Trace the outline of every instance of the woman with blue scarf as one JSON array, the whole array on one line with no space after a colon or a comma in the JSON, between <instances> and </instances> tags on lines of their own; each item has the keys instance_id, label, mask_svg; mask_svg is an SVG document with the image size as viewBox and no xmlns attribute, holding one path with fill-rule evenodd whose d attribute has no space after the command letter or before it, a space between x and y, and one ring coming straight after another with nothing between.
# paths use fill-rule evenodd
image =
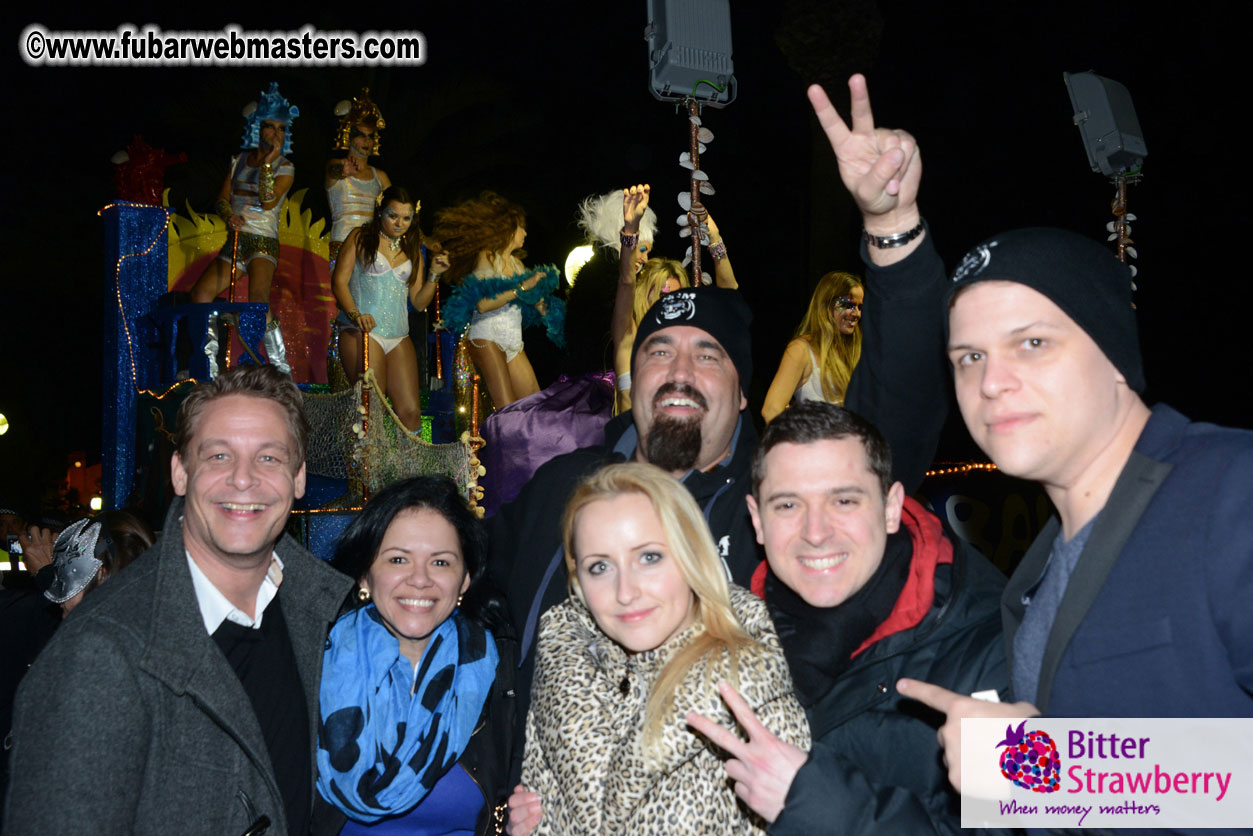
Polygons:
<instances>
[{"instance_id":1,"label":"woman with blue scarf","mask_svg":"<svg viewBox=\"0 0 1253 836\"><path fill-rule=\"evenodd\" d=\"M337 547L334 565L358 581L352 606L332 627L324 655L317 760L320 799L317 833L386 833L464 835L488 833L504 812L514 724L512 681L514 651L500 601L486 585L486 538L482 526L448 478L422 476L396 483L376 496L346 530Z\"/></svg>"}]
</instances>

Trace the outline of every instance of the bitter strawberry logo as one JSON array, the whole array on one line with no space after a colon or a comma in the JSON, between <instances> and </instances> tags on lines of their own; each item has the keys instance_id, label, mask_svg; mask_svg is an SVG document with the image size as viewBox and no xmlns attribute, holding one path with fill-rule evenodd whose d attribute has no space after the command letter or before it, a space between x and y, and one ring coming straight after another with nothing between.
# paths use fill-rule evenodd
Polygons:
<instances>
[{"instance_id":1,"label":"bitter strawberry logo","mask_svg":"<svg viewBox=\"0 0 1253 836\"><path fill-rule=\"evenodd\" d=\"M1060 776L1060 761L1057 746L1050 736L1042 730L1025 731L1026 720L1015 729L1011 726L1007 726L1005 739L995 746L1005 748L1000 755L1000 768L1004 777L1019 786L1040 793L1051 793L1059 790Z\"/></svg>"}]
</instances>

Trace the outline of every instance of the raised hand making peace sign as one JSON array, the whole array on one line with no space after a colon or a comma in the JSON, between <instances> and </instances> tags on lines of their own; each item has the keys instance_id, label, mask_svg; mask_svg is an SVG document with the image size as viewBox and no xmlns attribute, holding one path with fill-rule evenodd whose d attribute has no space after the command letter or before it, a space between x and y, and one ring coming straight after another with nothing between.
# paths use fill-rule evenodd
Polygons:
<instances>
[{"instance_id":1,"label":"raised hand making peace sign","mask_svg":"<svg viewBox=\"0 0 1253 836\"><path fill-rule=\"evenodd\" d=\"M725 763L726 774L733 781L736 794L755 812L768 822L773 823L782 810L790 787L797 773L809 757L805 751L780 739L760 722L750 706L729 683L722 681L719 685L719 692L739 724L749 736L747 743L727 729L698 713L690 712L686 718L689 725L711 742L732 756Z\"/></svg>"},{"instance_id":2,"label":"raised hand making peace sign","mask_svg":"<svg viewBox=\"0 0 1253 836\"><path fill-rule=\"evenodd\" d=\"M845 122L820 86L812 85L808 90L809 100L837 158L841 179L862 213L866 231L875 236L890 236L909 231L919 225L921 218L917 205L922 166L917 140L906 131L875 126L866 80L861 74L855 74L849 80L852 128ZM882 251L871 247L871 256L876 263L890 263L901 259L918 245L914 244Z\"/></svg>"}]
</instances>

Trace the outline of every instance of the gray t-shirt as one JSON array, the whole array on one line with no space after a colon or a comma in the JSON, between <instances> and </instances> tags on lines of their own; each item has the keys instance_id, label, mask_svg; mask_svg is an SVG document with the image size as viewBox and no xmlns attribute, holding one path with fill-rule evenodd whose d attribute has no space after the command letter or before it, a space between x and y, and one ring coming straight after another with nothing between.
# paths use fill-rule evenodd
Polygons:
<instances>
[{"instance_id":1,"label":"gray t-shirt","mask_svg":"<svg viewBox=\"0 0 1253 836\"><path fill-rule=\"evenodd\" d=\"M1042 576L1022 597L1026 609L1022 622L1014 637L1012 682L1015 699L1036 703L1042 658L1055 618L1069 581L1099 513L1067 542L1064 538L1064 532L1058 531Z\"/></svg>"}]
</instances>

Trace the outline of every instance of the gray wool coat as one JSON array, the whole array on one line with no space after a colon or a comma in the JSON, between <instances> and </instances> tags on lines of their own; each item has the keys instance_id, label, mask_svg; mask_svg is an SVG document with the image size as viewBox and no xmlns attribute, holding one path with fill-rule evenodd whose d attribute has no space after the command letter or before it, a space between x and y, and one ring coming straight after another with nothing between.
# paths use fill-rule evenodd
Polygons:
<instances>
[{"instance_id":1,"label":"gray wool coat","mask_svg":"<svg viewBox=\"0 0 1253 836\"><path fill-rule=\"evenodd\" d=\"M132 565L88 597L56 633L21 684L15 705L10 785L3 832L7 834L204 834L208 836L239 836L262 815L270 818L269 836L288 833L284 809L258 720L236 675L205 629L185 558L179 498L171 507L161 540ZM321 661L328 630L352 582L284 535L275 548L286 569L278 601L288 628L308 707L311 764L316 744Z\"/></svg>"}]
</instances>

